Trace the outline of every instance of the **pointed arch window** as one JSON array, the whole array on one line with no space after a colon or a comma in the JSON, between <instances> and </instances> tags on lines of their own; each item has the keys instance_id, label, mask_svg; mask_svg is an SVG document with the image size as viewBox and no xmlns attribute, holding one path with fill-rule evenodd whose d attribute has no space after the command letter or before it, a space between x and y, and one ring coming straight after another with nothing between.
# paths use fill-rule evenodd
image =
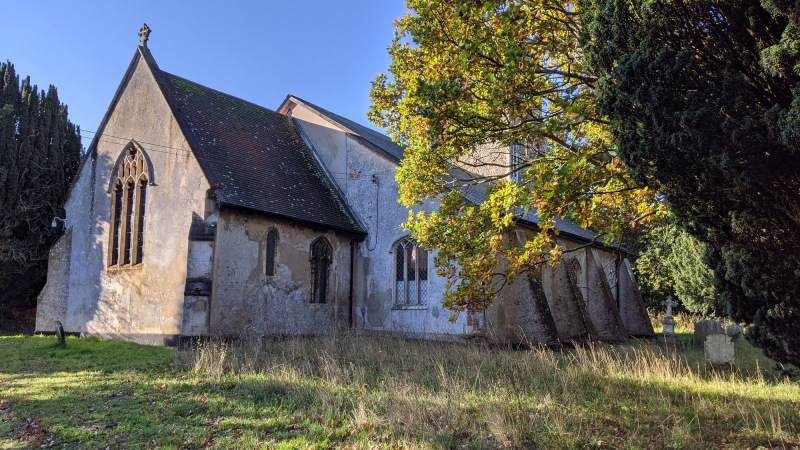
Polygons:
<instances>
[{"instance_id":1,"label":"pointed arch window","mask_svg":"<svg viewBox=\"0 0 800 450\"><path fill-rule=\"evenodd\" d=\"M332 251L331 246L324 237L319 237L312 243L310 253L311 275L310 303L326 303L326 295L328 280L328 269L332 260Z\"/></svg>"},{"instance_id":2,"label":"pointed arch window","mask_svg":"<svg viewBox=\"0 0 800 450\"><path fill-rule=\"evenodd\" d=\"M394 255L394 305L399 306L427 306L429 289L428 280L428 252L417 244L413 239L407 237L400 240L393 246L392 251Z\"/></svg>"},{"instance_id":3,"label":"pointed arch window","mask_svg":"<svg viewBox=\"0 0 800 450\"><path fill-rule=\"evenodd\" d=\"M145 224L147 189L150 179L148 160L144 152L131 142L125 148L116 165L112 177L113 189L111 215L111 221L112 229L110 234L109 257L109 266L131 266L143 263L145 251Z\"/></svg>"},{"instance_id":4,"label":"pointed arch window","mask_svg":"<svg viewBox=\"0 0 800 450\"><path fill-rule=\"evenodd\" d=\"M272 276L276 275L277 244L278 236L277 230L273 228L268 231L266 238L265 271L265 276Z\"/></svg>"}]
</instances>

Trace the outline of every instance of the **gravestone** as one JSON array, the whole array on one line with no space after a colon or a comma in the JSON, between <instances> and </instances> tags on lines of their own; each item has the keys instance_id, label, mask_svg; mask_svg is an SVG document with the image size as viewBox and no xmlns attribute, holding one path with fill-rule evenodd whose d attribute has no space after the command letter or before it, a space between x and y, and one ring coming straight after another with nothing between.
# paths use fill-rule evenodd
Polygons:
<instances>
[{"instance_id":1,"label":"gravestone","mask_svg":"<svg viewBox=\"0 0 800 450\"><path fill-rule=\"evenodd\" d=\"M741 326L737 324L733 324L726 327L726 335L732 338L734 338L742 334L743 330Z\"/></svg>"},{"instance_id":2,"label":"gravestone","mask_svg":"<svg viewBox=\"0 0 800 450\"><path fill-rule=\"evenodd\" d=\"M706 365L712 367L732 367L735 363L735 354L734 345L730 337L723 334L713 334L706 337L704 346L704 350Z\"/></svg>"},{"instance_id":3,"label":"gravestone","mask_svg":"<svg viewBox=\"0 0 800 450\"><path fill-rule=\"evenodd\" d=\"M662 303L662 305L666 306L666 313L663 322L663 330L660 342L662 346L668 349L674 349L677 343L677 339L674 332L675 321L672 315L672 308L676 303L673 301L672 296L668 296L667 301Z\"/></svg>"},{"instance_id":4,"label":"gravestone","mask_svg":"<svg viewBox=\"0 0 800 450\"><path fill-rule=\"evenodd\" d=\"M55 324L55 332L57 337L57 341L60 346L65 347L66 347L65 333L63 327L62 323L60 321L56 321Z\"/></svg>"},{"instance_id":5,"label":"gravestone","mask_svg":"<svg viewBox=\"0 0 800 450\"><path fill-rule=\"evenodd\" d=\"M668 335L674 334L674 329L675 321L672 315L672 307L678 303L673 301L672 296L668 296L666 302L662 302L662 305L666 306L666 312L665 317L663 321L663 334Z\"/></svg>"},{"instance_id":6,"label":"gravestone","mask_svg":"<svg viewBox=\"0 0 800 450\"><path fill-rule=\"evenodd\" d=\"M694 325L695 332L694 335L694 344L696 348L701 348L709 335L724 334L724 330L719 322L714 320L702 320Z\"/></svg>"}]
</instances>

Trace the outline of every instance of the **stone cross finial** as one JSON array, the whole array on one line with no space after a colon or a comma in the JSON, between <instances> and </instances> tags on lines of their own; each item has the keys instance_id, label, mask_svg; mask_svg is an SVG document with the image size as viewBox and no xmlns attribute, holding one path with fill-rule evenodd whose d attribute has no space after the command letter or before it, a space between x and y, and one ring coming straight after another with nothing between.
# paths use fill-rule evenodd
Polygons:
<instances>
[{"instance_id":1,"label":"stone cross finial","mask_svg":"<svg viewBox=\"0 0 800 450\"><path fill-rule=\"evenodd\" d=\"M140 39L140 45L145 48L147 47L147 41L148 41L151 30L145 22L138 33L138 35Z\"/></svg>"}]
</instances>

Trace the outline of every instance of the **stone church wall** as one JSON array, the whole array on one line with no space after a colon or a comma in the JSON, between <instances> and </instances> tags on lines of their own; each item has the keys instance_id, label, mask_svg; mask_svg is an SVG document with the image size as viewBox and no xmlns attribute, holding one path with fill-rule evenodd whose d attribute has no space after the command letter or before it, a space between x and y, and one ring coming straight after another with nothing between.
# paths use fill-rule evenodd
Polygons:
<instances>
[{"instance_id":1,"label":"stone church wall","mask_svg":"<svg viewBox=\"0 0 800 450\"><path fill-rule=\"evenodd\" d=\"M347 134L302 105L297 105L291 113L310 140L325 166L332 174L352 210L368 230L368 238L359 244L356 265L355 319L354 328L359 331L390 332L402 335L425 338L443 338L466 333L467 315L462 313L455 322L449 321L450 311L441 307L445 280L436 276L433 263L434 253L428 255L429 284L427 306L396 306L393 296L394 259L393 244L409 234L399 226L407 219L408 210L397 202L398 185L395 179L397 164L390 156L382 154L380 150L370 148L361 139ZM431 204L422 207L430 209Z\"/></svg>"},{"instance_id":2,"label":"stone church wall","mask_svg":"<svg viewBox=\"0 0 800 450\"><path fill-rule=\"evenodd\" d=\"M261 335L323 334L339 328L346 329L349 322L350 242L353 237L347 234L307 227L297 223L227 208L223 208L220 213L215 242L214 275L210 311L211 335L239 336L252 332ZM310 303L311 270L310 259L311 243L323 236L332 245L333 259L328 270L328 284L325 303ZM266 235L271 228L277 230L276 276L265 275Z\"/></svg>"},{"instance_id":3,"label":"stone church wall","mask_svg":"<svg viewBox=\"0 0 800 450\"><path fill-rule=\"evenodd\" d=\"M49 261L46 284L39 296L37 308L36 327L36 332L50 332L55 331L55 321L65 321L67 306L68 287L70 268L70 254L72 250L72 228L68 228L65 232L55 243L51 248L49 254Z\"/></svg>"},{"instance_id":4,"label":"stone church wall","mask_svg":"<svg viewBox=\"0 0 800 450\"><path fill-rule=\"evenodd\" d=\"M108 114L107 121L95 141L96 146L84 164L66 205L68 226L72 227L72 249L69 256L70 270L67 309L63 324L67 332L82 332L108 337L117 337L149 343L163 343L180 334L187 260L188 234L193 212L203 213L208 184L183 135L146 64L139 60L123 81L119 95ZM136 141L151 159L154 177L147 189L146 235L143 264L112 268L108 266L111 195L109 191L114 163L130 140ZM43 301L48 302L52 297L45 291Z\"/></svg>"},{"instance_id":5,"label":"stone church wall","mask_svg":"<svg viewBox=\"0 0 800 450\"><path fill-rule=\"evenodd\" d=\"M394 276L392 245L408 234L399 227L407 219L408 211L397 203L398 186L395 180L397 162L377 149L371 148L360 138L347 133L300 103L292 108L292 117L297 121L344 194L350 206L369 231L369 236L359 247L360 258L357 262L356 330L385 331L420 337L442 337L484 332L493 340L508 342L531 342L547 344L556 340L599 339L621 340L626 338L625 320L636 316L636 322L642 322L639 312L620 314L617 291L623 292L633 300L622 305L632 305L636 302L630 289L617 287L616 253L605 249L585 249L584 243L561 238L558 243L567 251L564 262L554 267L546 266L530 277L521 277L502 291L494 305L485 312L461 313L455 322L449 322L450 311L442 308L441 302L445 289L443 279L435 275L433 254L429 255L429 300L425 307L399 307L394 304L392 281ZM479 150L481 158L500 157L501 151L487 147ZM529 237L530 230L519 228L516 234L521 246ZM429 210L434 207L429 203L420 207Z\"/></svg>"}]
</instances>

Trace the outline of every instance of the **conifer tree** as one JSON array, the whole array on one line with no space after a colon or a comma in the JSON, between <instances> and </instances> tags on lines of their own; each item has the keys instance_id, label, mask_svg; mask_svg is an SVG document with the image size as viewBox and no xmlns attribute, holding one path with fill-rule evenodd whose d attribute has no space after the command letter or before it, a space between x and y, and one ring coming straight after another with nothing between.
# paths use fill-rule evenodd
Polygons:
<instances>
[{"instance_id":1,"label":"conifer tree","mask_svg":"<svg viewBox=\"0 0 800 450\"><path fill-rule=\"evenodd\" d=\"M620 155L638 181L659 189L681 226L706 244L706 258L714 267L715 286L735 320L750 323L747 336L775 359L800 365L800 231L800 26L800 0L669 0L661 1L625 0L591 0L584 2L584 47L588 65L599 78L600 109L609 116Z\"/></svg>"},{"instance_id":2,"label":"conifer tree","mask_svg":"<svg viewBox=\"0 0 800 450\"><path fill-rule=\"evenodd\" d=\"M56 88L52 86L40 92L27 76L21 83L12 63L0 64L0 309L16 306L34 306L37 295L45 281L49 248L58 236L62 228L52 229L50 225L54 216L63 216L62 206L69 185L76 174L82 151L79 128L68 120L67 107L59 101Z\"/></svg>"}]
</instances>

